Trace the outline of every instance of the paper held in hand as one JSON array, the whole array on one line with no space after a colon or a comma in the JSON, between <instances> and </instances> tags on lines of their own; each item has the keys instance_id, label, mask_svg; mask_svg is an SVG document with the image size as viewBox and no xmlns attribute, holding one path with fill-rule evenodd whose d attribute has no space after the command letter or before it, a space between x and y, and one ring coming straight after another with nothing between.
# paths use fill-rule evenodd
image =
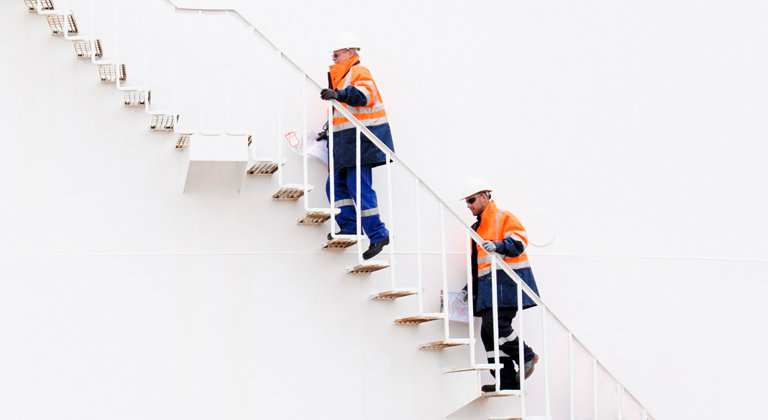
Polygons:
<instances>
[{"instance_id":1,"label":"paper held in hand","mask_svg":"<svg viewBox=\"0 0 768 420\"><path fill-rule=\"evenodd\" d=\"M449 320L467 323L469 322L468 311L468 303L465 303L462 298L462 294L459 292L448 291L448 298ZM441 293L441 312L444 311L444 299Z\"/></svg>"},{"instance_id":2,"label":"paper held in hand","mask_svg":"<svg viewBox=\"0 0 768 420\"><path fill-rule=\"evenodd\" d=\"M311 132L307 134L307 153L309 157L322 161L327 165L329 162L329 157L328 142L325 140L317 141L318 134ZM303 129L298 129L285 134L285 138L292 150L298 154L303 154L302 144L303 134Z\"/></svg>"}]
</instances>

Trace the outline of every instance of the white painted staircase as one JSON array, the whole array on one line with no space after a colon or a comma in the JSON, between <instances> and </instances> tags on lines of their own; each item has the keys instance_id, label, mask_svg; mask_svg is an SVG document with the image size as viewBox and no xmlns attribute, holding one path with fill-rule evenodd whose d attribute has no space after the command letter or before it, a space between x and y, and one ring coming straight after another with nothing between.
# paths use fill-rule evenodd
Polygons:
<instances>
[{"instance_id":1,"label":"white painted staircase","mask_svg":"<svg viewBox=\"0 0 768 420\"><path fill-rule=\"evenodd\" d=\"M302 183L282 182L287 161L282 155L283 141L278 139L277 156L256 156L257 134L246 130L205 131L199 128L179 127L180 117L176 110L159 111L151 109L152 95L149 86L124 86L129 79L128 66L115 55L111 55L96 34L82 35L73 11L58 10L52 0L23 0L29 11L46 17L52 34L73 42L76 58L92 60L101 83L113 83L122 92L125 107L141 107L149 117L149 130L176 133L175 148L194 151L188 170L186 188L214 174L239 189L243 179L249 176L278 176L279 190L272 195L273 201L302 202L306 214L296 221L300 226L323 226L339 209L310 207L308 196L314 187L308 183L307 154L303 154ZM475 352L476 341L472 322L468 325L469 335L457 337L451 334L451 324L446 313L425 311L420 237L416 245L417 272L396 275L395 242L398 232L390 221L393 238L387 252L382 254L382 260L364 261L361 256L366 238L362 235L336 236L320 245L318 252L343 251L357 244L358 264L346 268L348 274L367 274L389 269L391 288L371 295L370 299L388 302L411 295L419 308L411 315L394 319L394 323L405 328L416 328L425 323L442 320L444 335L438 340L413 344L412 350L437 350L467 346L469 355L467 367L443 367L443 418L454 416L474 405L485 404L490 397L507 397L520 401L509 417L490 417L490 419L550 419L549 374L546 325L554 325L563 332L568 344L568 361L573 364L574 352L578 351L591 361L594 389L595 418L597 418L597 375L607 378L614 384L619 408L628 400L636 407L642 420L653 419L646 408L623 387L549 309L544 301L537 299L541 315L540 324L544 341L537 375L544 378L543 387L528 389L524 380L521 391L500 391L483 394L480 390L486 371L500 368L498 364L477 363ZM419 197L427 197L437 203L440 211L442 250L442 287L448 290L445 242L446 227L451 222L461 226L468 244L471 237L479 239L445 203L394 153L388 151L387 175L390 192L392 187L391 166L396 164L412 177L416 187L417 219ZM279 64L302 74L304 88L318 93L321 88L236 10L180 8L168 0L157 0L165 3L177 13L187 14L227 16L240 23L275 53ZM531 415L527 413L525 400L534 393L545 393L545 411ZM381 148L383 144L355 119L357 128ZM572 414L574 403L574 372L571 367L569 375ZM403 279L412 283L415 277L417 282L405 288L395 283ZM499 260L498 266L515 278L514 272ZM523 337L523 316L521 312L519 334ZM303 103L305 134L307 105ZM217 138L216 144L206 140ZM529 295L534 294L523 284ZM620 408L616 417L622 418ZM329 231L334 234L332 222Z\"/></svg>"}]
</instances>

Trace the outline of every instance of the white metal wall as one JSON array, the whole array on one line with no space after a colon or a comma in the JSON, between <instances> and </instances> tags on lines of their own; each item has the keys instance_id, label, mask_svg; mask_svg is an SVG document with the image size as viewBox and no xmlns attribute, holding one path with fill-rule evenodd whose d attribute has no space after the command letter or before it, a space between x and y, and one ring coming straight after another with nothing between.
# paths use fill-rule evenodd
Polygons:
<instances>
[{"instance_id":1,"label":"white metal wall","mask_svg":"<svg viewBox=\"0 0 768 420\"><path fill-rule=\"evenodd\" d=\"M765 217L766 105L766 6L758 2L672 2L617 5L611 2L550 3L485 1L468 4L433 2L412 3L189 1L182 6L235 7L318 81L323 81L330 40L338 28L353 30L366 42L362 54L384 95L398 152L435 190L452 200L466 177L479 174L494 181L497 202L522 217L535 207L547 210L555 219L559 236L550 247L530 251L542 295L594 352L660 418L716 418L755 415L749 398L763 393L756 379L768 373L758 352L766 340L744 320L765 318L759 299L768 273ZM0 367L3 418L243 418L268 413L289 418L440 418L441 367L465 365L463 350L449 349L440 354L416 351L416 343L439 337L438 327L396 328L391 319L412 314L414 302L370 302L366 296L386 288L386 273L359 279L343 274L354 256L320 253L324 231L294 225L300 206L271 202L276 179L246 179L240 194L208 190L181 194L186 153L173 150L173 135L149 132L147 115L124 107L115 86L99 84L95 66L75 59L72 44L50 34L43 18L25 13L22 0L0 4L3 17L0 74L5 94L0 115L4 131L0 192L2 336ZM182 125L205 129L255 129L264 152L272 150L276 129L274 64L244 28L219 20L197 22L194 17L174 18L159 0L95 4L96 30L108 57L118 49L128 67L129 83L149 84L158 108L173 107L174 83ZM91 31L88 0L57 1L74 10L83 33ZM412 235L406 196L394 214L403 239ZM300 124L299 101L285 101L283 128ZM501 414L501 402L460 415ZM315 101L310 124L319 125L324 105ZM322 188L325 172L317 165L311 183ZM404 282L410 257L401 255ZM413 250L404 239L398 250ZM299 176L292 165L285 176Z\"/></svg>"}]
</instances>

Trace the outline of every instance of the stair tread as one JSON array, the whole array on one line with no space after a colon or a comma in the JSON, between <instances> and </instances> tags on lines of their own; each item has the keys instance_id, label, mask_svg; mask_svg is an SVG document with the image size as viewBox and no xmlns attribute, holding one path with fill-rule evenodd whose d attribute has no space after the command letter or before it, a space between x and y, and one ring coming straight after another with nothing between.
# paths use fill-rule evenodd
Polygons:
<instances>
[{"instance_id":1,"label":"stair tread","mask_svg":"<svg viewBox=\"0 0 768 420\"><path fill-rule=\"evenodd\" d=\"M356 236L348 236L338 236L334 239L332 239L322 245L322 249L335 250L342 250L347 248L357 243Z\"/></svg>"},{"instance_id":2,"label":"stair tread","mask_svg":"<svg viewBox=\"0 0 768 420\"><path fill-rule=\"evenodd\" d=\"M500 390L502 391L494 392L481 392L481 397L484 398L489 398L509 396L521 396L522 394L520 390Z\"/></svg>"},{"instance_id":3,"label":"stair tread","mask_svg":"<svg viewBox=\"0 0 768 420\"><path fill-rule=\"evenodd\" d=\"M272 196L273 200L278 201L296 201L304 195L304 185L300 184L287 184ZM311 191L313 187L311 185L307 185L307 191Z\"/></svg>"},{"instance_id":4,"label":"stair tread","mask_svg":"<svg viewBox=\"0 0 768 420\"><path fill-rule=\"evenodd\" d=\"M306 212L308 213L298 220L298 224L303 225L317 225L322 224L330 219L332 214L330 209L326 210L317 210Z\"/></svg>"},{"instance_id":5,"label":"stair tread","mask_svg":"<svg viewBox=\"0 0 768 420\"><path fill-rule=\"evenodd\" d=\"M384 261L372 261L365 263L361 264L354 267L350 267L346 270L348 274L368 274L389 267L391 263Z\"/></svg>"},{"instance_id":6,"label":"stair tread","mask_svg":"<svg viewBox=\"0 0 768 420\"><path fill-rule=\"evenodd\" d=\"M447 342L443 341L435 341L433 342L423 343L419 345L419 350L436 350L445 348L458 346L468 344L466 343Z\"/></svg>"},{"instance_id":7,"label":"stair tread","mask_svg":"<svg viewBox=\"0 0 768 420\"><path fill-rule=\"evenodd\" d=\"M418 316L414 316L396 319L395 322L397 324L418 324L422 323L436 320L443 319L443 317L432 315L420 315Z\"/></svg>"},{"instance_id":8,"label":"stair tread","mask_svg":"<svg viewBox=\"0 0 768 420\"><path fill-rule=\"evenodd\" d=\"M395 299L401 297L409 296L418 293L418 291L414 289L400 289L398 290L393 290L377 293L371 295L371 299L382 300L390 300Z\"/></svg>"}]
</instances>

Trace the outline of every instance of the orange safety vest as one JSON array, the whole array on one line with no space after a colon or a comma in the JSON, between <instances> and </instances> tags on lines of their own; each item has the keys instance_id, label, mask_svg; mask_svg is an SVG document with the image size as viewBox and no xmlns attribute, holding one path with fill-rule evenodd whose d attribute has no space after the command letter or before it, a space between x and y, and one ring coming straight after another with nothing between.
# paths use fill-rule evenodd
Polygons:
<instances>
[{"instance_id":1,"label":"orange safety vest","mask_svg":"<svg viewBox=\"0 0 768 420\"><path fill-rule=\"evenodd\" d=\"M359 64L359 56L355 56L343 62L332 65L329 73L331 84L335 90L342 90L350 86L357 88L367 100L367 105L359 107L350 107L343 103L340 104L351 112L361 123L367 127L380 125L388 122L381 96L375 83L368 69ZM338 111L334 108L333 123L333 132L354 128L352 123Z\"/></svg>"},{"instance_id":2,"label":"orange safety vest","mask_svg":"<svg viewBox=\"0 0 768 420\"><path fill-rule=\"evenodd\" d=\"M476 231L481 238L495 242L499 242L511 236L515 241L523 242L525 248L519 256L504 258L504 261L513 269L517 269L530 267L530 263L525 249L528 245L527 233L518 218L508 211L499 209L493 200L491 200L482 214L480 224ZM473 244L477 249L477 256L478 278L491 273L491 256L478 244Z\"/></svg>"}]
</instances>

